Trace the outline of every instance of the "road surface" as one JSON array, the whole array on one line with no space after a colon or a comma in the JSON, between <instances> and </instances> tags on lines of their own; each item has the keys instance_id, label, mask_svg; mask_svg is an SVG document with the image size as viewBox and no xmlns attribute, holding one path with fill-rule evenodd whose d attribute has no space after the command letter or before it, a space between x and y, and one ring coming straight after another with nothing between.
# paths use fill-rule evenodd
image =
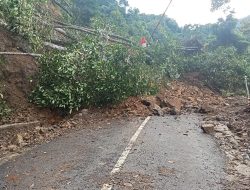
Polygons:
<instances>
[{"instance_id":1,"label":"road surface","mask_svg":"<svg viewBox=\"0 0 250 190\"><path fill-rule=\"evenodd\" d=\"M177 117L172 116L162 117L153 117L145 119L137 118L129 120L117 121L106 123L98 128L92 129L83 129L58 138L51 142L37 147L10 161L0 166L0 189L17 190L35 189L40 190L104 190L108 189L121 190L212 190L218 190L222 189L222 183L224 176L225 158L217 146L213 138L203 133L198 126L201 119L195 115L184 115Z\"/></svg>"}]
</instances>

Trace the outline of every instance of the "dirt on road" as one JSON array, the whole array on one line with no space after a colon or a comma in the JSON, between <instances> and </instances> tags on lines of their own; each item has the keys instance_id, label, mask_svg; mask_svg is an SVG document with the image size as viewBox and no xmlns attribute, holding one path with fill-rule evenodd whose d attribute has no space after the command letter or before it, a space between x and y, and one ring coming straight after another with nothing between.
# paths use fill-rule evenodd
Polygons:
<instances>
[{"instance_id":1,"label":"dirt on road","mask_svg":"<svg viewBox=\"0 0 250 190\"><path fill-rule=\"evenodd\" d=\"M39 144L53 140L53 139L75 131L80 131L84 129L99 128L104 123L109 123L115 118L119 119L124 118L144 117L150 115L164 116L169 115L179 115L187 113L196 113L203 114L204 118L203 124L212 126L212 132L208 132L216 138L219 145L225 154L228 161L226 167L227 176L226 179L227 181L225 189L232 190L236 189L245 190L249 189L250 173L249 169L250 167L249 160L250 152L249 147L250 125L249 108L244 97L223 97L213 92L204 86L200 85L195 85L185 82L174 81L164 88L160 92L157 96L143 97L132 97L118 105L99 109L84 109L75 114L71 117L55 120L52 122L45 122L39 117L33 119L40 121L36 125L13 128L1 131L0 136L0 152L2 161L7 161L10 155L15 155L22 154L22 151ZM169 170L160 167L160 173ZM22 121L27 121L24 116ZM149 180L149 176L145 177Z\"/></svg>"},{"instance_id":2,"label":"dirt on road","mask_svg":"<svg viewBox=\"0 0 250 190\"><path fill-rule=\"evenodd\" d=\"M111 184L113 189L120 190L140 189L157 190L167 189L176 190L197 189L212 190L219 190L223 188L225 174L224 169L226 162L224 155L219 149L211 136L204 134L199 127L202 118L196 115L182 115L182 116L152 117L148 122L140 133L137 140L133 144L132 148L118 172L112 175L110 173L119 158L127 148L126 148L132 136L138 129L143 120L139 118L124 120L114 120L91 129L83 129L72 133L31 150L19 157L0 166L0 188L17 190L26 189L37 189L41 190L56 189L82 189L94 190L101 189L104 183Z\"/></svg>"},{"instance_id":3,"label":"dirt on road","mask_svg":"<svg viewBox=\"0 0 250 190\"><path fill-rule=\"evenodd\" d=\"M224 97L214 92L199 82L189 79L184 82L178 81L174 81L164 86L156 96L142 97L131 97L117 105L104 108L93 108L83 109L71 116L63 117L57 112L47 109L41 109L29 103L28 98L34 84L33 78L39 69L35 59L30 57L6 57L0 57L1 62L0 73L0 80L4 97L12 111L10 116L0 121L1 126L10 124L32 122L36 122L32 125L26 124L16 127L8 127L0 131L0 163L3 163L14 155L20 155L24 151L40 144L47 143L60 136L63 136L73 132L90 129L93 130L101 128L103 123L111 123L115 118L120 119L151 116L154 115L158 116L181 115L187 113L196 113L203 114L204 118L203 125L209 125L211 131L207 132L214 136L228 159L227 168L227 185L226 189L249 189L250 173L249 169L250 143L250 110L244 97ZM29 50L28 46L22 39L13 37L10 33L0 28L0 51L10 51L25 52ZM163 175L175 172L170 168L164 166L158 168L158 172ZM138 173L136 181L144 179L150 184L152 180L151 176ZM127 179L131 179L130 171L126 171L123 176ZM11 181L18 179L14 176L10 176L6 178ZM130 183L124 182L127 189L130 189ZM163 118L159 117L160 121Z\"/></svg>"}]
</instances>

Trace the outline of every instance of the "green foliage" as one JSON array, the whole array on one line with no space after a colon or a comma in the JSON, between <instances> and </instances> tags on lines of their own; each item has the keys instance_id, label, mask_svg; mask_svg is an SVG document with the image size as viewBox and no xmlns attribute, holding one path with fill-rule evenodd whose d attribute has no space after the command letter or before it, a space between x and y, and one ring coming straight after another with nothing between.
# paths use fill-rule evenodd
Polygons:
<instances>
[{"instance_id":1,"label":"green foliage","mask_svg":"<svg viewBox=\"0 0 250 190\"><path fill-rule=\"evenodd\" d=\"M238 92L244 89L244 75L250 76L250 72L249 71L250 65L247 59L248 55L242 55L238 54L236 49L232 47L227 48L223 47L220 47L211 52L205 52L199 55L184 58L182 64L182 73L191 72L199 72L202 80L211 87L217 90L221 91Z\"/></svg>"},{"instance_id":2,"label":"green foliage","mask_svg":"<svg viewBox=\"0 0 250 190\"><path fill-rule=\"evenodd\" d=\"M240 24L239 31L244 38L249 42L250 42L250 16L247 17L241 20L240 21L239 26Z\"/></svg>"},{"instance_id":3,"label":"green foliage","mask_svg":"<svg viewBox=\"0 0 250 190\"><path fill-rule=\"evenodd\" d=\"M226 19L219 19L217 23L204 25L190 25L183 27L181 39L185 41L192 39L197 39L203 45L202 51L197 54L192 54L192 56L187 56L187 54L179 55L178 57L179 61L178 68L179 72L183 75L188 72L198 72L201 77L200 79L205 82L208 86L217 90L237 93L244 90L244 75L250 75L249 69L250 65L248 52L249 44L247 19L241 21L241 23L231 15L228 15Z\"/></svg>"},{"instance_id":4,"label":"green foliage","mask_svg":"<svg viewBox=\"0 0 250 190\"><path fill-rule=\"evenodd\" d=\"M52 52L45 55L40 59L41 71L39 78L39 84L32 94L32 101L42 106L48 107L59 108L70 112L83 106L89 106L93 105L97 106L101 106L118 102L130 96L134 96L146 94L156 93L160 76L157 75L154 67L145 64L144 52L139 49L129 49L121 45L105 44L99 41L89 38L82 43L76 45L67 52Z\"/></svg>"},{"instance_id":5,"label":"green foliage","mask_svg":"<svg viewBox=\"0 0 250 190\"><path fill-rule=\"evenodd\" d=\"M39 5L38 4L44 3L48 0L1 0L0 3L0 15L2 15L2 18L7 25L8 29L24 37L30 41L34 47L34 48L38 48L39 47L36 47L41 45L41 40L42 36L49 35L49 30L51 29L47 28L46 29L42 27L41 23L38 22L37 12L35 7Z\"/></svg>"},{"instance_id":6,"label":"green foliage","mask_svg":"<svg viewBox=\"0 0 250 190\"><path fill-rule=\"evenodd\" d=\"M219 19L219 22L215 25L214 26L214 33L216 36L216 42L215 40L212 44L213 47L223 46L228 47L233 46L237 49L239 53L243 53L246 51L249 44L245 41L244 37L240 35L236 29L237 23L238 25L238 20L234 18L233 19L233 15L228 15L226 19L227 20Z\"/></svg>"},{"instance_id":7,"label":"green foliage","mask_svg":"<svg viewBox=\"0 0 250 190\"><path fill-rule=\"evenodd\" d=\"M155 93L162 78L175 79L188 72L199 72L202 80L215 89L230 91L243 90L243 79L244 75L250 76L249 56L246 51L249 46L249 22L245 22L238 28L239 22L230 15L225 19L220 19L216 24L198 25L188 25L182 28L172 19L165 17L152 38L151 34L160 19L160 15L152 15L140 14L139 10L130 8L126 0L68 0L63 2L68 9L72 6L72 15L66 11L71 17L66 20L75 24L94 27L99 33L100 37L95 39L87 37L82 42L70 47L64 52L54 51L48 52L40 58L41 70L39 76L39 84L33 92L31 97L32 101L41 106L56 108L71 112L83 106L101 106L118 102L130 96L134 96ZM47 1L29 0L0 0L0 17L11 30L22 35L31 41L37 48L42 39L48 39L51 33L50 27L43 28L41 24L41 17L36 17L38 6ZM142 49L138 47L127 47L102 41L107 33L114 33L126 37L135 44L139 44L139 40L143 36L147 37L149 47ZM229 0L212 0L212 9L216 10L229 2ZM199 46L199 51L186 52L184 48ZM77 32L77 37L84 36ZM69 34L74 34L66 29Z\"/></svg>"}]
</instances>

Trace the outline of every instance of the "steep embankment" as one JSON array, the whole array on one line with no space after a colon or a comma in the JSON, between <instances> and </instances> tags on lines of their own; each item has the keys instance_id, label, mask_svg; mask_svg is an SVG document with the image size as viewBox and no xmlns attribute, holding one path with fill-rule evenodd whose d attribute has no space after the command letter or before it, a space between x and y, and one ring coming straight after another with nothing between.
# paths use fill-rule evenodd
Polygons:
<instances>
[{"instance_id":1,"label":"steep embankment","mask_svg":"<svg viewBox=\"0 0 250 190\"><path fill-rule=\"evenodd\" d=\"M27 100L28 95L31 90L32 84L31 80L33 76L37 73L38 69L37 64L34 58L29 56L1 56L1 62L2 62L0 70L1 75L1 81L3 85L3 91L5 99L11 107L19 108L20 109L29 107ZM14 38L12 34L2 28L0 28L0 51L5 52L21 52L26 50L24 49L28 49L28 45L24 41L19 38Z\"/></svg>"},{"instance_id":2,"label":"steep embankment","mask_svg":"<svg viewBox=\"0 0 250 190\"><path fill-rule=\"evenodd\" d=\"M38 120L43 120L44 117L49 117L49 110L44 111L40 110L33 105L29 103L28 98L34 84L34 79L39 69L38 64L34 58L30 56L14 56L10 55L8 56L0 56L1 63L0 72L0 79L1 89L5 100L12 111L9 117L2 120L0 124L31 121ZM23 39L0 27L0 52L29 52L29 45Z\"/></svg>"}]
</instances>

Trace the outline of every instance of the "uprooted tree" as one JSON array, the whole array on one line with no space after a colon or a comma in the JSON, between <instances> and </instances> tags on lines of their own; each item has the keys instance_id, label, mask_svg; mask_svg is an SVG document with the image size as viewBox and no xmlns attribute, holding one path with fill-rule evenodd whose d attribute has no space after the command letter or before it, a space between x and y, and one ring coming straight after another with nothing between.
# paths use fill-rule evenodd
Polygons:
<instances>
[{"instance_id":1,"label":"uprooted tree","mask_svg":"<svg viewBox=\"0 0 250 190\"><path fill-rule=\"evenodd\" d=\"M200 80L210 87L221 92L241 92L244 87L244 75L250 76L249 56L248 52L249 42L247 24L236 27L239 21L230 15L225 19L220 19L216 24L198 25L187 25L181 28L174 20L165 16L154 34L154 39L151 38L151 34L161 16L141 14L138 9L129 8L127 1L105 0L96 0L92 1L86 0L56 0L38 1L24 0L18 1L2 0L0 4L0 14L1 22L9 29L28 39L33 46L33 50L44 55L38 59L41 69L38 79L38 83L31 96L32 101L41 106L60 109L71 112L84 106L100 106L116 103L130 96L135 96L156 93L159 87L164 81L179 78L190 72L198 72ZM150 46L144 49L138 46L139 40L143 35L147 38ZM228 0L212 0L212 8L216 9L229 2ZM47 46L54 50L47 51Z\"/></svg>"}]
</instances>

